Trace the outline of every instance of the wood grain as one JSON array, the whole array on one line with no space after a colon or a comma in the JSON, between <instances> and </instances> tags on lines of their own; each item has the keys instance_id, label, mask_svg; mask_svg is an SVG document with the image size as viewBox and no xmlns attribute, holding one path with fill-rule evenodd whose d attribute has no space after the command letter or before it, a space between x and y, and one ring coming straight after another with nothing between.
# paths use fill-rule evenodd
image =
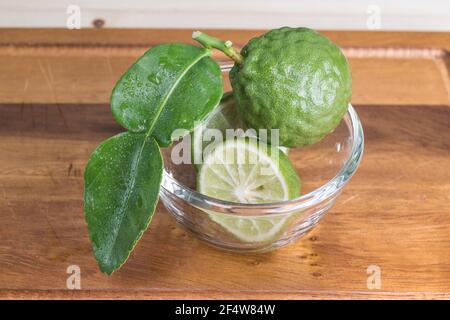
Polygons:
<instances>
[{"instance_id":1,"label":"wood grain","mask_svg":"<svg viewBox=\"0 0 450 320\"><path fill-rule=\"evenodd\" d=\"M87 29L75 30L42 28L32 29L11 29L5 28L0 30L1 34L0 44L9 45L43 45L56 44L60 46L67 45L78 46L82 45L93 46L123 45L134 46L149 46L161 43L178 41L185 42L191 41L192 30L186 29ZM446 32L409 32L355 31L331 31L321 30L325 35L335 42L342 46L377 47L401 47L434 48L450 50L450 34ZM240 46L253 37L262 34L264 30L203 30L221 38L227 38Z\"/></svg>"},{"instance_id":2,"label":"wood grain","mask_svg":"<svg viewBox=\"0 0 450 320\"><path fill-rule=\"evenodd\" d=\"M161 205L150 228L125 266L111 277L100 273L92 256L82 209L83 170L90 153L100 141L120 131L113 120L107 105L13 105L0 105L0 191L0 270L0 292L6 297L148 297L214 297L343 298L449 297L450 289L450 169L450 109L445 106L414 107L394 106L365 106L357 108L365 127L366 151L360 169L335 206L315 230L296 243L271 253L242 255L224 252L209 247L180 228ZM73 263L81 267L83 291L66 293L66 268ZM366 289L367 267L374 264L382 269L382 289L379 293Z\"/></svg>"},{"instance_id":3,"label":"wood grain","mask_svg":"<svg viewBox=\"0 0 450 320\"><path fill-rule=\"evenodd\" d=\"M213 249L181 229L160 204L153 222L126 265L111 277L101 274L92 255L82 208L83 172L87 159L99 142L122 130L112 119L107 103L112 84L131 62L149 46L165 41L186 41L191 31L171 30L83 30L75 32L64 30L0 30L0 298L267 298L290 299L350 298L357 299L384 298L450 298L450 155L449 60L450 38L448 33L400 33L326 32L328 36L342 45L350 59L354 76L354 103L364 125L366 144L364 157L359 170L329 213L311 233L288 247L266 254L234 254ZM368 265L379 265L382 273L382 289L372 291L366 287ZM66 289L67 269L70 265L80 265L82 291ZM260 31L213 31L215 35L232 37L240 45Z\"/></svg>"},{"instance_id":4,"label":"wood grain","mask_svg":"<svg viewBox=\"0 0 450 320\"><path fill-rule=\"evenodd\" d=\"M38 29L31 31L12 29L2 29L0 36L0 103L108 103L111 90L115 82L134 60L150 47L168 41L192 42L190 30L61 30ZM450 47L450 37L448 33L420 33L328 32L324 31L326 35L343 47L351 64L354 82L352 102L356 104L401 105L450 105L448 77L447 51ZM233 39L237 46L242 46L252 37L264 31L237 31L211 30L210 33L220 37ZM215 52L216 59L225 59L222 55Z\"/></svg>"}]
</instances>

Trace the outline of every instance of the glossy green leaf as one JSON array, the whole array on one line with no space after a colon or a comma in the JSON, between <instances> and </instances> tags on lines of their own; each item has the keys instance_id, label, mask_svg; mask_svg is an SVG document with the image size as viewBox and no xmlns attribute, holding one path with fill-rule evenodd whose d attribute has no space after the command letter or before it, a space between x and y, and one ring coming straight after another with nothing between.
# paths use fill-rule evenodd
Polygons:
<instances>
[{"instance_id":1,"label":"glossy green leaf","mask_svg":"<svg viewBox=\"0 0 450 320\"><path fill-rule=\"evenodd\" d=\"M159 147L154 138L145 134L125 132L117 135L103 142L92 154L85 171L85 177L84 210L94 254L102 271L110 274L120 267L127 259L130 253L150 223L158 198L163 169L163 162Z\"/></svg>"},{"instance_id":2,"label":"glossy green leaf","mask_svg":"<svg viewBox=\"0 0 450 320\"><path fill-rule=\"evenodd\" d=\"M169 146L172 141L172 134L175 129L186 129L190 131L194 128L195 121L201 121L219 102L223 92L222 76L218 64L210 58L211 50L181 43L174 43L156 46L149 50L133 64L117 83L111 95L111 109L116 120L125 128L134 132L150 132L161 146Z\"/></svg>"},{"instance_id":3,"label":"glossy green leaf","mask_svg":"<svg viewBox=\"0 0 450 320\"><path fill-rule=\"evenodd\" d=\"M155 47L148 51L132 65L116 84L111 97L111 107L114 117L122 126L131 131L112 137L101 144L92 155L85 171L85 192L84 197L85 213L94 254L102 271L111 274L123 264L150 223L158 198L163 169L163 164L159 147L171 145L174 130L179 129L193 130L196 121L202 121L219 102L222 95L223 86L220 68L210 57L210 50L184 44L167 44Z\"/></svg>"}]
</instances>

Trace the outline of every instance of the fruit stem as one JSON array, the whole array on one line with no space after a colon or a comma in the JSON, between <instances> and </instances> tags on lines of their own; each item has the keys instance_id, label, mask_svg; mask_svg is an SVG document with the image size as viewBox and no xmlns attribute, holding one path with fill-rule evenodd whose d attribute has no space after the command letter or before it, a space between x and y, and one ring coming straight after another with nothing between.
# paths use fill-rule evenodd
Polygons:
<instances>
[{"instance_id":1,"label":"fruit stem","mask_svg":"<svg viewBox=\"0 0 450 320\"><path fill-rule=\"evenodd\" d=\"M210 36L199 31L195 31L192 35L192 38L201 44L205 47L209 49L214 48L219 50L226 54L226 55L232 59L238 64L242 64L244 60L243 56L234 48L232 46L232 42L228 40L229 41L223 41L217 38Z\"/></svg>"}]
</instances>

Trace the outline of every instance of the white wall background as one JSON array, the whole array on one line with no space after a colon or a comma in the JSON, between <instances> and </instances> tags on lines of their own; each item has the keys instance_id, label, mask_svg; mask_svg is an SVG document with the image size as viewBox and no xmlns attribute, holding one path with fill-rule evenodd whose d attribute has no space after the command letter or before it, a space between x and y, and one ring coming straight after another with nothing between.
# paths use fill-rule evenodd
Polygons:
<instances>
[{"instance_id":1,"label":"white wall background","mask_svg":"<svg viewBox=\"0 0 450 320\"><path fill-rule=\"evenodd\" d=\"M407 30L450 31L450 0L318 0L310 1L288 0L228 0L224 1L210 0L0 0L0 27L66 27L68 18L74 12L66 9L72 4L80 8L80 22L82 28L92 27L93 20L102 18L105 22L104 27L179 28L240 28L245 29L272 28L284 25L295 26L306 26L319 29L364 30L370 29L391 30Z\"/></svg>"}]
</instances>

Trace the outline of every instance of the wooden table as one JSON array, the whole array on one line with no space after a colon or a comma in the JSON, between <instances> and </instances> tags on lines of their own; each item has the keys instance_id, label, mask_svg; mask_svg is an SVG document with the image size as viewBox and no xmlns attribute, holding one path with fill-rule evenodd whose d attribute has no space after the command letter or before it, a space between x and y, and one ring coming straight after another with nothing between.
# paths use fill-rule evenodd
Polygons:
<instances>
[{"instance_id":1,"label":"wooden table","mask_svg":"<svg viewBox=\"0 0 450 320\"><path fill-rule=\"evenodd\" d=\"M353 102L363 122L366 141L365 155L358 171L330 212L314 230L294 244L271 253L242 255L224 252L211 248L179 227L160 204L153 222L126 265L111 277L101 274L92 255L82 208L83 170L89 155L99 142L121 130L113 120L108 107L108 99L113 84L126 68L147 48L161 42L189 41L191 30L0 30L0 298L270 298L285 299L308 298L450 298L450 86L449 67L450 33L416 33L324 32L342 46L351 63L354 80ZM232 39L238 45L242 45L259 31L212 31L215 35ZM69 290L66 285L67 267L77 264L81 271L81 290ZM379 268L381 283L379 289L367 285L369 267Z\"/></svg>"}]
</instances>

